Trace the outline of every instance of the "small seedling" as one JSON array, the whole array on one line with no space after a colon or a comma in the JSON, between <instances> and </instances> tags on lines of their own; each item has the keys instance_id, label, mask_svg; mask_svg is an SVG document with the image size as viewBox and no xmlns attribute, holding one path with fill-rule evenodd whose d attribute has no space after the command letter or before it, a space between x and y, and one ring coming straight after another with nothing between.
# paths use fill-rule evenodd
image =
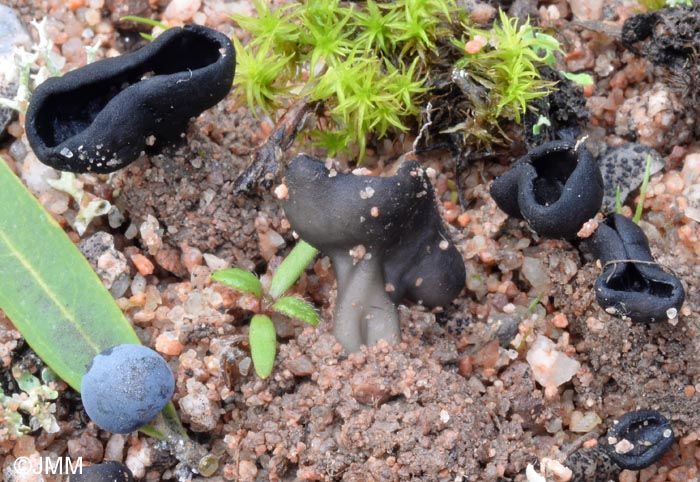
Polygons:
<instances>
[{"instance_id":1,"label":"small seedling","mask_svg":"<svg viewBox=\"0 0 700 482\"><path fill-rule=\"evenodd\" d=\"M643 210L645 198L646 198L646 192L650 176L651 168L652 158L649 154L646 161L644 176L642 184L640 188L640 197L636 207L635 214L633 220L635 224L639 224Z\"/></svg>"},{"instance_id":2,"label":"small seedling","mask_svg":"<svg viewBox=\"0 0 700 482\"><path fill-rule=\"evenodd\" d=\"M274 325L269 315L270 312L276 312L288 317L297 319L314 326L321 320L314 307L303 299L293 296L282 296L299 278L308 265L318 253L317 249L301 240L282 262L273 276L269 289L265 292L263 285L255 275L247 271L237 268L225 269L214 272L211 276L214 280L231 288L254 295L260 302L260 313L256 313L251 320L249 332L249 340L252 360L256 373L262 378L267 378L272 372L276 355L277 340Z\"/></svg>"}]
</instances>

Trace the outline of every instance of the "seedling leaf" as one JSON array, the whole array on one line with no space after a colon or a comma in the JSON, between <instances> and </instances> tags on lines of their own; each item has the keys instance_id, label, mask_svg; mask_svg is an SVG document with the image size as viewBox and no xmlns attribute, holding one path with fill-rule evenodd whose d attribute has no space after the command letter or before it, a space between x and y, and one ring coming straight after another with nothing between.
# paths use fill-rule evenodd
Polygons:
<instances>
[{"instance_id":1,"label":"seedling leaf","mask_svg":"<svg viewBox=\"0 0 700 482\"><path fill-rule=\"evenodd\" d=\"M581 86L590 86L594 85L594 81L592 76L590 74L582 73L577 74L563 71L559 71L563 76L569 80Z\"/></svg>"},{"instance_id":2,"label":"seedling leaf","mask_svg":"<svg viewBox=\"0 0 700 482\"><path fill-rule=\"evenodd\" d=\"M255 275L247 271L237 268L232 268L228 269L220 270L211 274L211 278L220 283L237 290L253 294L259 299L262 297L263 289L261 282Z\"/></svg>"},{"instance_id":3,"label":"seedling leaf","mask_svg":"<svg viewBox=\"0 0 700 482\"><path fill-rule=\"evenodd\" d=\"M249 334L249 338L251 354L255 370L259 377L266 378L271 374L274 364L276 353L276 332L273 324L270 318L265 315L256 315L251 319Z\"/></svg>"},{"instance_id":4,"label":"seedling leaf","mask_svg":"<svg viewBox=\"0 0 700 482\"><path fill-rule=\"evenodd\" d=\"M308 265L314 258L319 251L315 248L302 240L301 239L279 266L272 278L269 293L273 299L277 299L287 291L299 278Z\"/></svg>"},{"instance_id":5,"label":"seedling leaf","mask_svg":"<svg viewBox=\"0 0 700 482\"><path fill-rule=\"evenodd\" d=\"M95 355L118 344L139 344L140 340L98 277L78 249L58 224L42 207L35 197L30 194L5 163L0 160L0 206L4 207L0 212L0 306L31 347L50 368L75 390L80 391L82 377ZM187 437L179 422L173 405L169 402L161 416L168 420L167 429L156 433L147 426L142 429L164 438L176 434Z\"/></svg>"},{"instance_id":6,"label":"seedling leaf","mask_svg":"<svg viewBox=\"0 0 700 482\"><path fill-rule=\"evenodd\" d=\"M298 319L315 327L319 323L320 319L319 315L313 306L301 298L291 297L283 297L278 300L272 305L272 309L277 312L289 317Z\"/></svg>"},{"instance_id":7,"label":"seedling leaf","mask_svg":"<svg viewBox=\"0 0 700 482\"><path fill-rule=\"evenodd\" d=\"M546 116L540 115L538 118L537 123L534 124L532 128L533 134L533 135L538 136L540 135L541 130L542 126L544 126L551 127L551 123L550 121Z\"/></svg>"}]
</instances>

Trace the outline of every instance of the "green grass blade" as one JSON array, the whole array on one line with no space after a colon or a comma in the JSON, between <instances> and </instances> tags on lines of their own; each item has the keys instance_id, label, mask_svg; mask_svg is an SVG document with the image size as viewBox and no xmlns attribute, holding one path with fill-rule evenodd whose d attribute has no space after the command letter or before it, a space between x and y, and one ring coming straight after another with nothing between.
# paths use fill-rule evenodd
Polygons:
<instances>
[{"instance_id":1,"label":"green grass blade","mask_svg":"<svg viewBox=\"0 0 700 482\"><path fill-rule=\"evenodd\" d=\"M304 241L300 240L279 266L272 278L269 293L273 299L277 299L287 291L299 278L308 265L315 257L318 253L318 250Z\"/></svg>"},{"instance_id":2,"label":"green grass blade","mask_svg":"<svg viewBox=\"0 0 700 482\"><path fill-rule=\"evenodd\" d=\"M130 16L124 16L120 18L120 21L130 21L147 25L154 27L159 27L164 30L169 29L169 25L162 22L156 20L138 16L134 16L128 15Z\"/></svg>"},{"instance_id":3,"label":"green grass blade","mask_svg":"<svg viewBox=\"0 0 700 482\"><path fill-rule=\"evenodd\" d=\"M297 319L314 326L318 325L320 318L319 314L311 304L300 298L290 296L288 297L282 297L273 304L271 308L275 311L289 317Z\"/></svg>"},{"instance_id":4,"label":"green grass blade","mask_svg":"<svg viewBox=\"0 0 700 482\"><path fill-rule=\"evenodd\" d=\"M237 268L219 270L211 274L211 278L220 283L237 290L245 292L251 293L260 299L263 293L263 288L259 279L253 274L247 271Z\"/></svg>"},{"instance_id":5,"label":"green grass blade","mask_svg":"<svg viewBox=\"0 0 700 482\"><path fill-rule=\"evenodd\" d=\"M276 346L277 342L276 335L276 331L273 323L269 317L265 315L255 315L252 319L250 324L249 337L251 355L256 373L262 378L267 378L273 370L276 353Z\"/></svg>"},{"instance_id":6,"label":"green grass blade","mask_svg":"<svg viewBox=\"0 0 700 482\"><path fill-rule=\"evenodd\" d=\"M651 155L648 155L646 161L644 176L642 184L640 188L640 197L638 202L633 220L635 224L639 223L643 211L644 203L646 196L646 192L650 176L651 170L652 159Z\"/></svg>"},{"instance_id":7,"label":"green grass blade","mask_svg":"<svg viewBox=\"0 0 700 482\"><path fill-rule=\"evenodd\" d=\"M115 303L111 296L78 249L65 234L63 230L24 187L4 162L0 162L0 256L0 306L30 345L46 364L73 388L79 391L82 377L93 356L117 344L140 342L136 334Z\"/></svg>"},{"instance_id":8,"label":"green grass blade","mask_svg":"<svg viewBox=\"0 0 700 482\"><path fill-rule=\"evenodd\" d=\"M615 198L616 212L618 214L622 214L622 209L621 192L620 185L616 185L616 194Z\"/></svg>"}]
</instances>

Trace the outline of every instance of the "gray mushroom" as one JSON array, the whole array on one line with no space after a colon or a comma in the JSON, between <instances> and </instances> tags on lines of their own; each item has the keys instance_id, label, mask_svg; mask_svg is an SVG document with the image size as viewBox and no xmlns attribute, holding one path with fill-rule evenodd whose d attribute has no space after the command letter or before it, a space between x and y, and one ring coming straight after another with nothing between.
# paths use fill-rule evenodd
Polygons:
<instances>
[{"instance_id":1,"label":"gray mushroom","mask_svg":"<svg viewBox=\"0 0 700 482\"><path fill-rule=\"evenodd\" d=\"M334 334L348 351L357 351L362 344L373 344L382 339L391 343L400 340L398 314L395 303L407 299L431 307L449 304L464 287L466 274L462 258L447 234L438 213L432 187L419 162L411 161L403 162L393 177L361 176L331 172L317 159L301 154L292 161L286 174L286 183L290 194L284 204L285 212L295 231L306 241L330 257L336 274L338 291L334 320Z\"/></svg>"}]
</instances>

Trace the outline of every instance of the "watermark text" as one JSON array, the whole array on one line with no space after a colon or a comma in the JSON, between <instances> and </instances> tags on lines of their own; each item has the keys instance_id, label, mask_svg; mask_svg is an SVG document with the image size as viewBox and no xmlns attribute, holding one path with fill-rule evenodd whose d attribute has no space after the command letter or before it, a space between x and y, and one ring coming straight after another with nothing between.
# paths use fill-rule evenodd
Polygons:
<instances>
[{"instance_id":1,"label":"watermark text","mask_svg":"<svg viewBox=\"0 0 700 482\"><path fill-rule=\"evenodd\" d=\"M65 457L49 457L36 456L32 457L18 457L13 463L13 469L18 474L51 475L69 475L82 474L83 463L82 462L82 457L73 458Z\"/></svg>"}]
</instances>

